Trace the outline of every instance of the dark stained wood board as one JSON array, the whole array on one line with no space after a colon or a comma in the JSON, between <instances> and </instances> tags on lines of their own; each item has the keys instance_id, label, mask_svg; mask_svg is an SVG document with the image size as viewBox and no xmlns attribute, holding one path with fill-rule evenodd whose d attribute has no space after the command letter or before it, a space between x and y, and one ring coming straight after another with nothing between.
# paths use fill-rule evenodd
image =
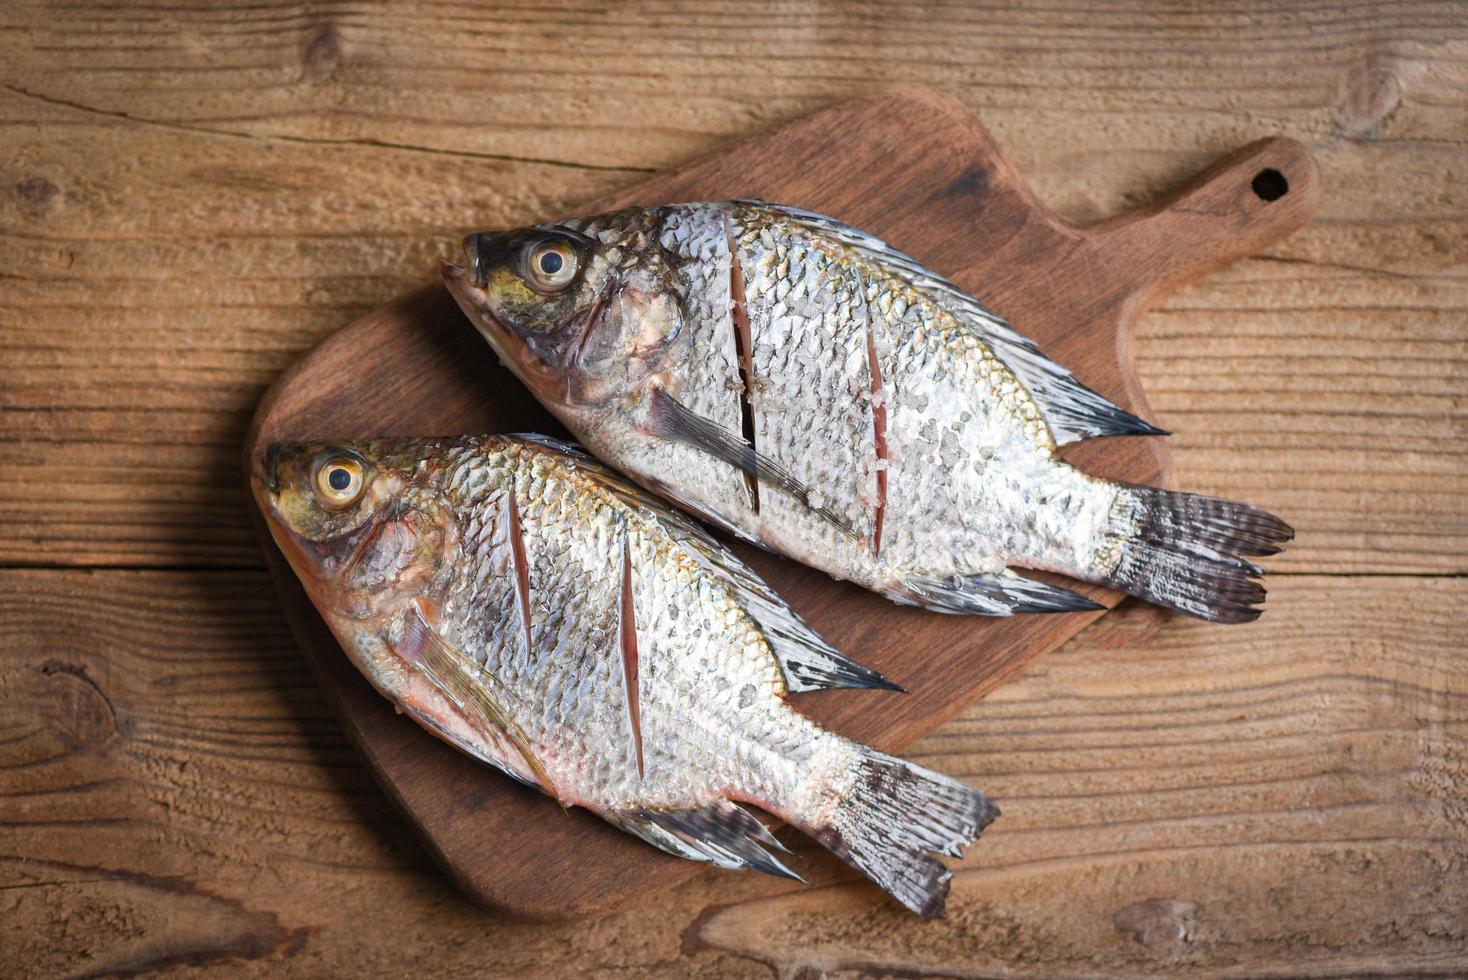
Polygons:
<instances>
[{"instance_id":1,"label":"dark stained wood board","mask_svg":"<svg viewBox=\"0 0 1468 980\"><path fill-rule=\"evenodd\" d=\"M1005 317L1088 384L1146 418L1148 412L1127 352L1134 319L1160 293L1262 248L1308 222L1317 200L1317 171L1303 145L1276 138L1244 147L1153 207L1084 230L1068 226L1037 202L974 116L950 100L927 92L906 92L837 107L734 145L584 209L584 214L634 204L759 196L824 212L879 236L957 282ZM394 713L347 661L261 527L267 556L297 636L347 730L378 778L452 877L476 901L522 916L554 917L602 912L679 881L704 867L662 854L580 810L563 815L553 802L462 756ZM260 403L245 458L272 440L562 430L497 362L440 285L433 283L347 325L286 371ZM795 696L799 708L834 730L885 749L898 750L1100 616L1100 612L990 619L948 617L903 607L785 560L742 546L736 549L833 644L906 686L908 695L840 690ZM1142 483L1169 484L1172 476L1164 439L1115 438L1069 447L1064 455L1089 472ZM1085 585L1078 590L1111 606L1119 596Z\"/></svg>"}]
</instances>

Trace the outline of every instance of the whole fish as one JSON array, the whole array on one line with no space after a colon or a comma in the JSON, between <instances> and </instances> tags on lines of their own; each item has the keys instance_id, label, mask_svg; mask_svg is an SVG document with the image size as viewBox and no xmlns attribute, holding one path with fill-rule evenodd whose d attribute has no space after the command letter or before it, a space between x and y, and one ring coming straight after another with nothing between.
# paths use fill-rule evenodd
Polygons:
<instances>
[{"instance_id":1,"label":"whole fish","mask_svg":"<svg viewBox=\"0 0 1468 980\"><path fill-rule=\"evenodd\" d=\"M750 200L631 210L467 238L468 268L445 264L446 282L462 308L503 360L596 456L718 527L900 601L944 612L998 615L1100 608L1072 591L1016 575L1009 566L1043 569L1111 587L1206 619L1234 622L1255 619L1265 593L1247 556L1274 554L1294 532L1271 514L1240 503L1108 481L1082 473L1057 457L1056 446L1094 436L1162 434L1083 385L998 317L946 280L867 234L815 213Z\"/></svg>"},{"instance_id":2,"label":"whole fish","mask_svg":"<svg viewBox=\"0 0 1468 980\"><path fill-rule=\"evenodd\" d=\"M587 807L615 826L679 857L799 878L773 853L784 849L741 804L754 804L811 835L914 912L941 915L950 873L930 851L956 856L998 813L983 795L951 779L825 731L786 704L786 691L841 687L892 688L892 684L829 647L747 567L695 525L573 448L538 437L485 436L440 440L386 440L315 445L277 444L256 460L252 486L275 539L348 656L380 693L442 740L571 806Z\"/></svg>"}]
</instances>

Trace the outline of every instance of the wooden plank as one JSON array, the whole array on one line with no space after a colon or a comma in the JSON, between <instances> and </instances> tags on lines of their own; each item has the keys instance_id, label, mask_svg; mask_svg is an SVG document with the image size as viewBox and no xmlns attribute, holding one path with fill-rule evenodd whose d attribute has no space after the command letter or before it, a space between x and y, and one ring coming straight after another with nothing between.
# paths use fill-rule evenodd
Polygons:
<instances>
[{"instance_id":1,"label":"wooden plank","mask_svg":"<svg viewBox=\"0 0 1468 980\"><path fill-rule=\"evenodd\" d=\"M1323 219L1259 259L1216 275L1142 320L1135 350L1186 485L1263 504L1289 517L1302 533L1280 567L1342 571L1462 572L1468 525L1462 439L1468 380L1462 310L1468 303L1468 191L1460 179L1468 119L1468 13L1454 3L1409 2L1387 6L1279 5L1241 17L1230 8L1187 11L1057 0L1042 11L939 5L918 18L883 5L834 9L812 4L442 7L419 4L321 6L61 5L29 0L0 11L0 143L0 376L0 563L256 565L230 457L251 406L275 373L337 324L426 279L463 229L561 214L720 142L825 103L902 81L939 87L978 111L1038 193L1073 221L1097 220L1150 199L1231 147L1278 132L1309 140L1329 188Z\"/></svg>"},{"instance_id":2,"label":"wooden plank","mask_svg":"<svg viewBox=\"0 0 1468 980\"><path fill-rule=\"evenodd\" d=\"M1462 960L1468 843L1468 663L1460 656L1465 580L1382 576L1284 576L1275 581L1273 620L1225 631L1128 605L911 749L914 758L995 793L1006 813L958 873L948 920L923 923L891 906L797 835L785 835L813 889L752 874L711 871L623 913L571 925L517 923L474 910L457 895L374 788L306 672L262 572L0 571L0 973L30 975L130 972L201 963L311 977L352 972L766 977L812 971L968 975L1021 972L1051 976L1191 972L1207 977L1452 973Z\"/></svg>"},{"instance_id":3,"label":"wooden plank","mask_svg":"<svg viewBox=\"0 0 1468 980\"><path fill-rule=\"evenodd\" d=\"M1096 218L1137 200L1101 179L1076 180L1077 157L1186 143L1192 162L1176 162L1171 182L1256 134L1288 131L1307 139L1441 140L1468 131L1461 39L1468 17L1453 0L1354 5L1296 2L1241 10L1229 6L1190 8L1059 0L1034 9L1019 4L831 5L812 0L703 3L693 0L606 5L590 2L435 3L194 6L170 3L85 5L19 0L6 19L37 42L15 45L12 75L32 91L168 126L315 141L384 143L459 153L555 160L580 166L665 169L727 139L782 122L838 99L898 84L923 84L951 94L980 112L1024 169L1034 164L1069 170L1064 193L1111 198ZM1014 132L1025 130L1032 155L1019 154Z\"/></svg>"}]
</instances>

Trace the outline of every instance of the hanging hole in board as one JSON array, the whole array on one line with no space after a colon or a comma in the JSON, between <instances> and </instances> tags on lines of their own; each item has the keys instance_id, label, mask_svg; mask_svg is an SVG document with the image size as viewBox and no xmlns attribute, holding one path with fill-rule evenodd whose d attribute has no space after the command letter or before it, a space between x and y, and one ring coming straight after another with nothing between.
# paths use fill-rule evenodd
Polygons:
<instances>
[{"instance_id":1,"label":"hanging hole in board","mask_svg":"<svg viewBox=\"0 0 1468 980\"><path fill-rule=\"evenodd\" d=\"M1253 179L1251 185L1256 196L1268 203L1279 199L1288 193L1289 187L1288 181L1280 171L1271 168L1260 171Z\"/></svg>"}]
</instances>

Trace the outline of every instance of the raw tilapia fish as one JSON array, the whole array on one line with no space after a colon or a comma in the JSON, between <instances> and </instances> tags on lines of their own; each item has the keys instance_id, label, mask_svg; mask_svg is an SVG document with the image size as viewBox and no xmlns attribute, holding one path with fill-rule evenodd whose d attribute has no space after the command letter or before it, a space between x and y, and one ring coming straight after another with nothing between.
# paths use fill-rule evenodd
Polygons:
<instances>
[{"instance_id":1,"label":"raw tilapia fish","mask_svg":"<svg viewBox=\"0 0 1468 980\"><path fill-rule=\"evenodd\" d=\"M467 238L468 268L445 265L445 278L458 303L507 364L595 455L714 525L896 600L944 612L996 615L1100 608L1072 591L1014 574L1009 565L1043 569L1111 587L1206 619L1233 622L1255 619L1264 594L1248 556L1274 554L1294 533L1274 516L1244 504L1097 479L1058 459L1056 446L1093 436L1161 433L1080 383L999 318L950 283L869 235L815 213L757 202L737 201L631 210Z\"/></svg>"},{"instance_id":2,"label":"raw tilapia fish","mask_svg":"<svg viewBox=\"0 0 1468 980\"><path fill-rule=\"evenodd\" d=\"M276 444L255 463L254 490L276 541L349 657L381 693L441 739L572 806L585 806L623 830L684 858L796 877L775 853L784 849L741 804L754 804L808 833L912 910L927 915L942 914L950 874L931 851L956 856L998 813L983 795L951 779L824 731L785 703L786 691L893 685L830 648L746 566L692 523L571 447L536 437L495 436L435 441L389 440L318 445Z\"/></svg>"}]
</instances>

